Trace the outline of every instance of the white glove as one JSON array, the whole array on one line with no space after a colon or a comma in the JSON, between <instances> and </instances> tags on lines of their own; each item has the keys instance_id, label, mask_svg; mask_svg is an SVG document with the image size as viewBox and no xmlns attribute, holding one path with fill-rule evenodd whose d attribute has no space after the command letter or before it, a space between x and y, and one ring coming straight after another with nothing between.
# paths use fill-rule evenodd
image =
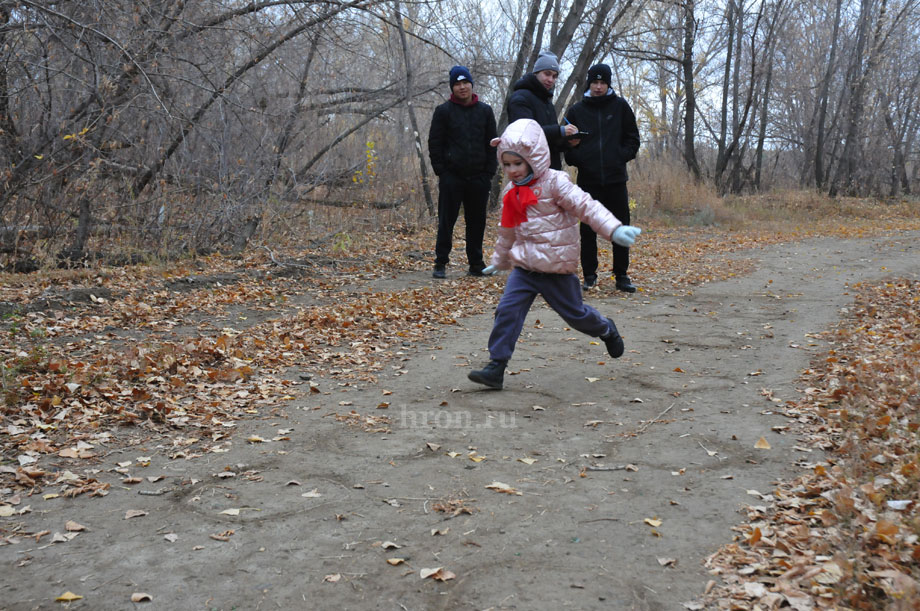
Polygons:
<instances>
[{"instance_id":1,"label":"white glove","mask_svg":"<svg viewBox=\"0 0 920 611\"><path fill-rule=\"evenodd\" d=\"M482 270L482 274L485 276L489 276L494 274L498 271L497 268L493 265L489 265Z\"/></svg>"},{"instance_id":2,"label":"white glove","mask_svg":"<svg viewBox=\"0 0 920 611\"><path fill-rule=\"evenodd\" d=\"M627 225L620 225L614 232L612 236L612 242L623 247L629 247L633 245L637 236L641 233L641 229L638 227Z\"/></svg>"}]
</instances>

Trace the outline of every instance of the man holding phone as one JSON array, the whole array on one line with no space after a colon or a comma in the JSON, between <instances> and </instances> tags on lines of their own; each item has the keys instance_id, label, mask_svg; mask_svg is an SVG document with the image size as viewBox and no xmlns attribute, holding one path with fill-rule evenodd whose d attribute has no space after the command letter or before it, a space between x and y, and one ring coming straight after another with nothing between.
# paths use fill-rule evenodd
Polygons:
<instances>
[{"instance_id":1,"label":"man holding phone","mask_svg":"<svg viewBox=\"0 0 920 611\"><path fill-rule=\"evenodd\" d=\"M611 87L612 73L608 64L597 64L589 69L583 98L571 107L565 116L566 123L577 125L583 133L568 141L571 147L565 153L566 162L578 169L577 184L605 206L625 225L630 225L629 197L626 185L628 178L626 163L636 157L640 144L639 133L634 112L624 98L616 95ZM581 260L585 289L596 287L598 262L596 233L582 222L581 227ZM629 259L629 248L613 244L613 272L617 290L632 293L637 290L628 275Z\"/></svg>"},{"instance_id":2,"label":"man holding phone","mask_svg":"<svg viewBox=\"0 0 920 611\"><path fill-rule=\"evenodd\" d=\"M572 138L579 131L577 126L569 123L560 127L552 100L555 84L559 75L559 63L557 58L551 51L541 51L537 59L532 72L515 83L508 104L508 118L510 123L520 119L533 119L542 126L550 149L550 169L561 170L561 151L569 146L568 139Z\"/></svg>"}]
</instances>

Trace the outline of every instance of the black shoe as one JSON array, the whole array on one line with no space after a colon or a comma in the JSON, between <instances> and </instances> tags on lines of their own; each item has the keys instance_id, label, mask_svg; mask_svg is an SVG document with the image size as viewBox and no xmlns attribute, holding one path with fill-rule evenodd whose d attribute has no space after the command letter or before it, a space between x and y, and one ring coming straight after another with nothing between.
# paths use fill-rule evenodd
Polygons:
<instances>
[{"instance_id":1,"label":"black shoe","mask_svg":"<svg viewBox=\"0 0 920 611\"><path fill-rule=\"evenodd\" d=\"M584 277L583 290L587 290L595 288L597 284L597 275L589 275Z\"/></svg>"},{"instance_id":2,"label":"black shoe","mask_svg":"<svg viewBox=\"0 0 920 611\"><path fill-rule=\"evenodd\" d=\"M492 360L481 370L473 370L467 375L470 380L494 389L503 389L503 375L506 367L506 363L500 361Z\"/></svg>"},{"instance_id":3,"label":"black shoe","mask_svg":"<svg viewBox=\"0 0 920 611\"><path fill-rule=\"evenodd\" d=\"M432 277L438 279L445 279L446 275L445 266L438 266L436 265L432 273Z\"/></svg>"},{"instance_id":4,"label":"black shoe","mask_svg":"<svg viewBox=\"0 0 920 611\"><path fill-rule=\"evenodd\" d=\"M467 276L471 276L478 277L483 277L484 275L482 271L483 268L469 268Z\"/></svg>"},{"instance_id":5,"label":"black shoe","mask_svg":"<svg viewBox=\"0 0 920 611\"><path fill-rule=\"evenodd\" d=\"M610 324L610 331L600 337L605 343L609 355L613 358L618 358L623 355L625 348L624 342L611 318L607 318L607 320Z\"/></svg>"},{"instance_id":6,"label":"black shoe","mask_svg":"<svg viewBox=\"0 0 920 611\"><path fill-rule=\"evenodd\" d=\"M625 276L616 276L616 289L625 292L630 293L634 293L638 290L632 283L629 277L624 275Z\"/></svg>"}]
</instances>

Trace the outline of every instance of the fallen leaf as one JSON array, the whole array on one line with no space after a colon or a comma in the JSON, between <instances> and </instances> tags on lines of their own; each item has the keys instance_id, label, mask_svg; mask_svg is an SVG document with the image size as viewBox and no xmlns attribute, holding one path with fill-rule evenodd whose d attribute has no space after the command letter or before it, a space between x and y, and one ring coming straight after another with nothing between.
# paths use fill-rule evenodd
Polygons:
<instances>
[{"instance_id":1,"label":"fallen leaf","mask_svg":"<svg viewBox=\"0 0 920 611\"><path fill-rule=\"evenodd\" d=\"M662 523L663 522L659 519L655 518L645 518L643 522L655 528L659 527Z\"/></svg>"},{"instance_id":2,"label":"fallen leaf","mask_svg":"<svg viewBox=\"0 0 920 611\"><path fill-rule=\"evenodd\" d=\"M72 602L78 600L83 599L83 596L75 594L69 591L67 591L56 598L55 597L55 601L60 602Z\"/></svg>"},{"instance_id":3,"label":"fallen leaf","mask_svg":"<svg viewBox=\"0 0 920 611\"><path fill-rule=\"evenodd\" d=\"M178 539L178 535L174 533L168 533L164 535L164 539L172 543L176 542Z\"/></svg>"},{"instance_id":4,"label":"fallen leaf","mask_svg":"<svg viewBox=\"0 0 920 611\"><path fill-rule=\"evenodd\" d=\"M125 520L129 519L144 516L149 513L143 510L138 510L127 510L125 514Z\"/></svg>"},{"instance_id":5,"label":"fallen leaf","mask_svg":"<svg viewBox=\"0 0 920 611\"><path fill-rule=\"evenodd\" d=\"M430 451L437 451L441 446L437 444L431 442L427 442L426 445Z\"/></svg>"},{"instance_id":6,"label":"fallen leaf","mask_svg":"<svg viewBox=\"0 0 920 611\"><path fill-rule=\"evenodd\" d=\"M677 560L673 558L659 557L657 559L658 563L662 566L676 566Z\"/></svg>"},{"instance_id":7,"label":"fallen leaf","mask_svg":"<svg viewBox=\"0 0 920 611\"><path fill-rule=\"evenodd\" d=\"M767 440L762 436L761 436L755 444L754 446L756 449L760 449L767 450L771 449L771 446Z\"/></svg>"},{"instance_id":8,"label":"fallen leaf","mask_svg":"<svg viewBox=\"0 0 920 611\"><path fill-rule=\"evenodd\" d=\"M65 523L65 528L67 531L74 532L85 531L86 527L74 521L70 520Z\"/></svg>"},{"instance_id":9,"label":"fallen leaf","mask_svg":"<svg viewBox=\"0 0 920 611\"><path fill-rule=\"evenodd\" d=\"M315 488L310 491L302 494L301 496L307 498L317 498L322 496L322 494L318 492L318 490L319 489Z\"/></svg>"},{"instance_id":10,"label":"fallen leaf","mask_svg":"<svg viewBox=\"0 0 920 611\"><path fill-rule=\"evenodd\" d=\"M236 516L240 515L240 509L238 508L230 508L220 512L220 514L228 515L232 516Z\"/></svg>"},{"instance_id":11,"label":"fallen leaf","mask_svg":"<svg viewBox=\"0 0 920 611\"><path fill-rule=\"evenodd\" d=\"M526 457L524 458L519 458L517 459L518 461L528 465L532 465L537 462L537 460L532 458Z\"/></svg>"},{"instance_id":12,"label":"fallen leaf","mask_svg":"<svg viewBox=\"0 0 920 611\"><path fill-rule=\"evenodd\" d=\"M341 574L336 573L338 574L329 574L325 576L324 575L323 582L335 583L338 582L341 578Z\"/></svg>"},{"instance_id":13,"label":"fallen leaf","mask_svg":"<svg viewBox=\"0 0 920 611\"><path fill-rule=\"evenodd\" d=\"M587 377L585 379L590 383L598 382L599 378L593 377Z\"/></svg>"},{"instance_id":14,"label":"fallen leaf","mask_svg":"<svg viewBox=\"0 0 920 611\"><path fill-rule=\"evenodd\" d=\"M821 565L823 571L814 577L817 582L829 586L838 583L844 576L843 572L839 565L835 562L827 562Z\"/></svg>"},{"instance_id":15,"label":"fallen leaf","mask_svg":"<svg viewBox=\"0 0 920 611\"><path fill-rule=\"evenodd\" d=\"M131 596L131 602L137 603L142 602L152 602L152 595L145 593L133 593Z\"/></svg>"},{"instance_id":16,"label":"fallen leaf","mask_svg":"<svg viewBox=\"0 0 920 611\"><path fill-rule=\"evenodd\" d=\"M457 577L454 573L441 567L431 569L425 568L420 569L420 578L424 579L429 577L435 580L443 582Z\"/></svg>"},{"instance_id":17,"label":"fallen leaf","mask_svg":"<svg viewBox=\"0 0 920 611\"><path fill-rule=\"evenodd\" d=\"M92 452L86 450L74 448L66 448L57 453L61 457L75 459L81 459L90 458L96 455Z\"/></svg>"},{"instance_id":18,"label":"fallen leaf","mask_svg":"<svg viewBox=\"0 0 920 611\"><path fill-rule=\"evenodd\" d=\"M516 495L522 496L521 492L516 490L508 485L500 482L495 481L485 487L488 489L498 492Z\"/></svg>"},{"instance_id":19,"label":"fallen leaf","mask_svg":"<svg viewBox=\"0 0 920 611\"><path fill-rule=\"evenodd\" d=\"M385 561L392 566L396 566L404 563L406 559L400 558L390 558Z\"/></svg>"},{"instance_id":20,"label":"fallen leaf","mask_svg":"<svg viewBox=\"0 0 920 611\"><path fill-rule=\"evenodd\" d=\"M80 533L68 533L64 534L58 533L54 533L51 537L51 543L66 543L69 541L73 541L74 537L78 537Z\"/></svg>"},{"instance_id":21,"label":"fallen leaf","mask_svg":"<svg viewBox=\"0 0 920 611\"><path fill-rule=\"evenodd\" d=\"M446 528L442 529L431 529L431 534L432 536L441 535L445 535L449 532L449 528Z\"/></svg>"},{"instance_id":22,"label":"fallen leaf","mask_svg":"<svg viewBox=\"0 0 920 611\"><path fill-rule=\"evenodd\" d=\"M385 541L380 545L384 549L399 549L403 546L401 546L391 541Z\"/></svg>"},{"instance_id":23,"label":"fallen leaf","mask_svg":"<svg viewBox=\"0 0 920 611\"><path fill-rule=\"evenodd\" d=\"M0 517L9 517L15 514L15 507L8 505L2 505L0 508Z\"/></svg>"}]
</instances>

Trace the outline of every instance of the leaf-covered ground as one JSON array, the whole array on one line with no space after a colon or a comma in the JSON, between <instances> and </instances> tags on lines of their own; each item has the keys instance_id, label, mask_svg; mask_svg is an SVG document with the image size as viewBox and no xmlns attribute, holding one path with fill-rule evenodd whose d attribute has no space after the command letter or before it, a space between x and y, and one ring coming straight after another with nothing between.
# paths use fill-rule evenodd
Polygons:
<instances>
[{"instance_id":1,"label":"leaf-covered ground","mask_svg":"<svg viewBox=\"0 0 920 611\"><path fill-rule=\"evenodd\" d=\"M807 385L800 400L785 405L786 413L803 423L811 444L826 451L825 460L813 464L809 471L793 481L780 483L766 504L750 507L748 523L738 527L738 539L708 559L708 564L726 583L711 590L709 601L720 608L778 608L787 604L793 608L914 609L920 606L920 404L920 281L894 279L877 284L855 285L854 303L844 319L826 335L835 347L803 374L802 382Z\"/></svg>"},{"instance_id":2,"label":"leaf-covered ground","mask_svg":"<svg viewBox=\"0 0 920 611\"><path fill-rule=\"evenodd\" d=\"M425 231L413 234L379 232L379 241L310 248L254 249L243 261L216 257L168 266L49 272L3 278L0 290L2 381L0 516L14 517L30 510L30 496L46 494L107 496L110 487L81 469L123 448L156 439L170 447L170 457L191 459L224 450L240 420L283 411L293 400L316 391L317 381L375 384L381 371L396 369L412 350L435 341L444 327L463 317L488 311L495 303L501 278L471 279L455 267L446 283L427 279L433 235ZM920 292L916 282L894 280L883 285L854 287L854 307L833 333L836 349L802 375L808 386L801 400L785 406L827 458L798 480L778 484L772 502L751 506L748 523L738 527L738 539L708 560L721 582L708 589L710 606L748 608L847 606L867 609L918 603L920 517L916 503L918 478L917 416L920 343L916 313ZM632 266L645 294L692 292L698 285L746 273L751 263L732 254L814 236L865 237L919 228L920 223L902 208L866 203L858 216L819 219L800 227L737 231L647 226ZM364 417L341 415L342 422L371 430L386 430L387 416ZM0 545L21 534L0 522ZM600 295L611 290L610 283L600 284ZM425 280L406 283L405 275Z\"/></svg>"}]
</instances>

